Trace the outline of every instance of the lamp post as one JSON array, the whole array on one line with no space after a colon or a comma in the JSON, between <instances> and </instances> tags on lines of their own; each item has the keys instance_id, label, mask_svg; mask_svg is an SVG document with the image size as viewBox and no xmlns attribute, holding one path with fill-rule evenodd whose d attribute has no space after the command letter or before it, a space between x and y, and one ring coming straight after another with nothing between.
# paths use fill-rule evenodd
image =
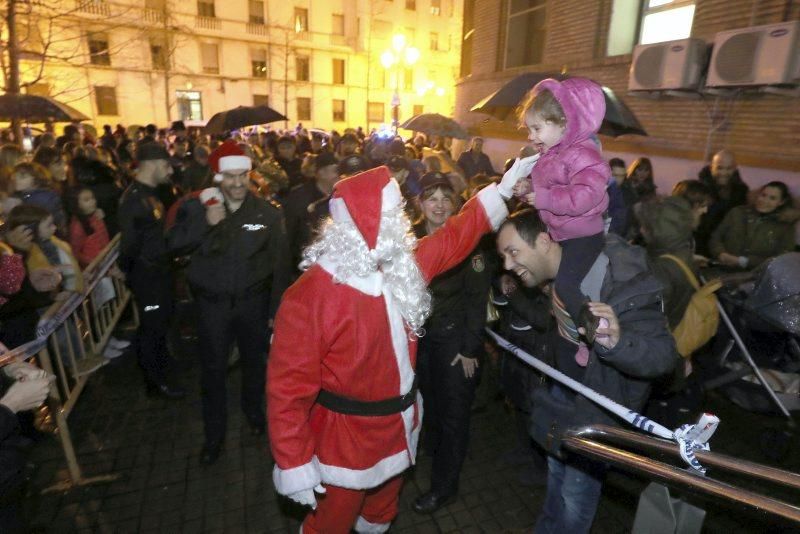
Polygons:
<instances>
[{"instance_id":1,"label":"lamp post","mask_svg":"<svg viewBox=\"0 0 800 534\"><path fill-rule=\"evenodd\" d=\"M381 56L381 62L383 66L387 71L396 66L394 94L391 101L392 109L392 125L394 133L396 134L399 126L400 89L400 84L401 66L411 67L419 60L420 54L419 50L415 47L409 46L404 35L398 34L393 36L391 49L384 51Z\"/></svg>"}]
</instances>

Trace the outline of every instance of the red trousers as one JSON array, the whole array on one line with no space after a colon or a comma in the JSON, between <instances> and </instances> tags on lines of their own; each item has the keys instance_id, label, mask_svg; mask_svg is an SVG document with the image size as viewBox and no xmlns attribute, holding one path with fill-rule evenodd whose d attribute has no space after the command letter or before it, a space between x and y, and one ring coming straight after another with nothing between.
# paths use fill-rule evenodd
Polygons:
<instances>
[{"instance_id":1,"label":"red trousers","mask_svg":"<svg viewBox=\"0 0 800 534\"><path fill-rule=\"evenodd\" d=\"M318 506L306 517L302 529L302 534L347 534L357 526L355 522L368 522L372 528L363 528L364 531L378 532L385 531L398 512L398 498L402 485L403 477L399 475L374 488L366 490L352 490L325 484L326 494L317 495ZM384 524L386 529L379 529Z\"/></svg>"}]
</instances>

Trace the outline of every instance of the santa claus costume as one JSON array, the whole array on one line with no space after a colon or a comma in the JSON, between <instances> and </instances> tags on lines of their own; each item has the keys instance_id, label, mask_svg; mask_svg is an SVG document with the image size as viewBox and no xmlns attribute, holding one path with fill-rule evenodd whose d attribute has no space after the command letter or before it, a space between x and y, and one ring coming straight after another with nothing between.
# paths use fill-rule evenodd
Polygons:
<instances>
[{"instance_id":1,"label":"santa claus costume","mask_svg":"<svg viewBox=\"0 0 800 534\"><path fill-rule=\"evenodd\" d=\"M403 209L399 186L384 166L339 181L330 200L331 221L305 253L307 270L284 295L275 323L275 333L268 365L267 402L270 443L275 463L273 481L278 492L314 508L303 524L302 533L385 532L396 515L402 472L414 463L422 414L415 376L417 336L431 308L426 285L434 277L460 263L475 247L483 234L496 229L509 213L495 185L485 188L438 232L416 242Z\"/></svg>"}]
</instances>

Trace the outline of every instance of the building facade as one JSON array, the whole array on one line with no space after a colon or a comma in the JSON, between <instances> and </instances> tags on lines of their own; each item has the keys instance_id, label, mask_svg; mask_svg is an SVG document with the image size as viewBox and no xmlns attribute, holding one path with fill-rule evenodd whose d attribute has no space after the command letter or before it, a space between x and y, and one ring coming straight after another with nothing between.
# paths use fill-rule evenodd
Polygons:
<instances>
[{"instance_id":1,"label":"building facade","mask_svg":"<svg viewBox=\"0 0 800 534\"><path fill-rule=\"evenodd\" d=\"M487 138L486 148L499 168L504 158L512 157L525 138L524 133L509 122L500 122L468 109L522 72L559 72L588 77L612 89L636 115L650 136L601 137L606 155L622 155L629 164L637 156L653 157L662 192L675 181L695 176L707 156L724 147L732 150L754 184L771 179L783 179L800 188L800 99L796 96L775 95L752 91L735 91L728 95L686 94L682 96L650 95L649 99L628 94L628 79L635 44L698 37L711 44L719 31L800 19L800 4L779 0L548 0L465 0L461 73L456 90L456 118L476 133Z\"/></svg>"},{"instance_id":2,"label":"building facade","mask_svg":"<svg viewBox=\"0 0 800 534\"><path fill-rule=\"evenodd\" d=\"M426 110L451 115L454 107L454 83L458 73L463 0L184 0L49 0L63 11L43 10L18 19L23 83L36 81L22 91L50 95L88 115L96 126L115 123L167 125L171 120L206 121L215 113L241 105L267 104L289 117L288 126L301 122L307 126L338 130L350 126L378 127L391 121L393 94L398 91L400 121ZM396 34L404 34L406 47L416 46L419 58L412 66L401 62L386 68L380 61Z\"/></svg>"}]
</instances>

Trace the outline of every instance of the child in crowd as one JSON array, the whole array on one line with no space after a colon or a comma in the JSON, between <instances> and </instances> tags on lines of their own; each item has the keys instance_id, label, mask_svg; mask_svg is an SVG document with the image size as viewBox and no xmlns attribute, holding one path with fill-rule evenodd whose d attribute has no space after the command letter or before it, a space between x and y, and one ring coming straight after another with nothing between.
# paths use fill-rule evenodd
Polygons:
<instances>
[{"instance_id":1,"label":"child in crowd","mask_svg":"<svg viewBox=\"0 0 800 534\"><path fill-rule=\"evenodd\" d=\"M69 199L69 210L72 215L69 229L70 241L74 254L82 269L88 265L106 248L110 240L104 220L104 212L97 207L96 199L92 190L85 186L79 186L71 192Z\"/></svg>"},{"instance_id":2,"label":"child in crowd","mask_svg":"<svg viewBox=\"0 0 800 534\"><path fill-rule=\"evenodd\" d=\"M601 155L595 139L605 113L605 102L602 90L596 83L584 78L571 78L561 82L551 79L544 80L535 86L521 108L520 119L530 132L529 139L541 155L531 174L531 190L523 198L538 210L552 237L561 244L562 258L554 286L553 303L562 338L579 347L574 360L583 368L588 362L589 351L585 342L592 343L598 328L602 330L608 326L590 312L587 303L588 299L579 287L605 246L604 227L604 213L608 206L607 186L611 175L609 166Z\"/></svg>"},{"instance_id":3,"label":"child in crowd","mask_svg":"<svg viewBox=\"0 0 800 534\"><path fill-rule=\"evenodd\" d=\"M47 177L47 170L35 163L22 162L15 165L12 172L14 191L14 196L20 199L24 204L41 207L51 215L60 235L66 235L66 218L60 196L53 188Z\"/></svg>"}]
</instances>

